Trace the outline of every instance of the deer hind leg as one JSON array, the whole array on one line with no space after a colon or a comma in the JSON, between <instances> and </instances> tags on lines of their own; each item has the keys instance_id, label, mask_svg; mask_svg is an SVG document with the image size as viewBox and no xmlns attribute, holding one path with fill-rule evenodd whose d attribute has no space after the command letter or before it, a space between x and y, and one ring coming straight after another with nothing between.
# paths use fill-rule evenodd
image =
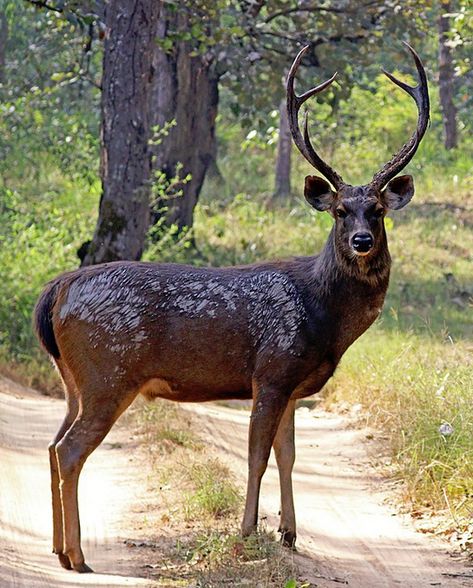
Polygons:
<instances>
[{"instance_id":1,"label":"deer hind leg","mask_svg":"<svg viewBox=\"0 0 473 588\"><path fill-rule=\"evenodd\" d=\"M56 435L48 447L49 455L51 482L52 505L53 521L53 553L57 554L61 565L66 569L71 569L71 564L69 558L63 552L63 524L59 474L56 451L56 445L63 437L74 421L77 416L79 409L78 393L72 376L65 366L58 360L57 365L62 377L67 404L67 409L65 417Z\"/></svg>"},{"instance_id":2,"label":"deer hind leg","mask_svg":"<svg viewBox=\"0 0 473 588\"><path fill-rule=\"evenodd\" d=\"M267 386L263 384L253 383L253 403L249 431L248 479L246 501L242 527L242 535L247 536L256 530L257 526L259 496L262 477L266 469L273 441L280 421L288 402L288 396L273 386Z\"/></svg>"},{"instance_id":3,"label":"deer hind leg","mask_svg":"<svg viewBox=\"0 0 473 588\"><path fill-rule=\"evenodd\" d=\"M295 459L294 426L295 400L290 400L280 422L273 444L277 464L279 473L281 500L280 523L278 531L281 533L281 541L285 546L293 548L296 540L296 527L292 483L292 471Z\"/></svg>"},{"instance_id":4,"label":"deer hind leg","mask_svg":"<svg viewBox=\"0 0 473 588\"><path fill-rule=\"evenodd\" d=\"M62 553L69 559L71 567L78 572L91 572L92 570L85 562L80 542L80 524L77 492L79 476L86 459L102 441L120 415L129 405L136 396L136 392L121 395L117 393L112 396L103 396L103 392L88 388L86 392L82 391L81 396L81 409L77 417L62 438L56 445L56 453L59 470L63 529L63 546ZM101 403L99 399L102 394L104 402Z\"/></svg>"}]
</instances>

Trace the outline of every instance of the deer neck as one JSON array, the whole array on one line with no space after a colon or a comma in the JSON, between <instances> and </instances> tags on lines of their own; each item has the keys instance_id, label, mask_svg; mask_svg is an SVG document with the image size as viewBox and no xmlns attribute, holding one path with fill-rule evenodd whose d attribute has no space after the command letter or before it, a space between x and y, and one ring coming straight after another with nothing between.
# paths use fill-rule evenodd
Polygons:
<instances>
[{"instance_id":1,"label":"deer neck","mask_svg":"<svg viewBox=\"0 0 473 588\"><path fill-rule=\"evenodd\" d=\"M346 254L337 244L335 230L333 227L323 250L315 259L313 270L313 286L315 297L320 300L338 298L340 297L340 290L346 290L347 300L359 292L359 296L370 298L370 293L377 298L382 294L383 300L388 286L391 263L386 234L384 228L377 248L373 255L362 257Z\"/></svg>"}]
</instances>

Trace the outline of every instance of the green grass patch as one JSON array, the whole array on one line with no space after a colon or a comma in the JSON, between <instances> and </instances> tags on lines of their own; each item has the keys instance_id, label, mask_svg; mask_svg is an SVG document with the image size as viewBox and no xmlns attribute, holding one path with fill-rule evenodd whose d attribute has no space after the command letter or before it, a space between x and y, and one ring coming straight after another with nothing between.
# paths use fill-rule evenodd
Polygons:
<instances>
[{"instance_id":1,"label":"green grass patch","mask_svg":"<svg viewBox=\"0 0 473 588\"><path fill-rule=\"evenodd\" d=\"M302 588L304 584L295 580L296 570L289 553L276 542L273 535L262 529L257 533L244 539L237 533L214 531L207 534L197 536L192 542L181 549L181 554L185 559L196 571L196 586L222 586L229 585L241 587L245 586Z\"/></svg>"},{"instance_id":2,"label":"green grass patch","mask_svg":"<svg viewBox=\"0 0 473 588\"><path fill-rule=\"evenodd\" d=\"M158 400L154 402L143 403L140 408L137 414L137 418L138 424L145 436L148 443L153 446L153 450L159 453L171 453L179 448L190 449L196 451L201 451L204 447L201 441L190 427L190 419L186 417L175 403L163 400Z\"/></svg>"},{"instance_id":3,"label":"green grass patch","mask_svg":"<svg viewBox=\"0 0 473 588\"><path fill-rule=\"evenodd\" d=\"M184 507L186 520L193 520L204 517L212 517L216 518L236 513L240 508L242 500L239 490L233 482L229 469L216 459L207 459L204 463L194 463L189 469L188 476L192 486L192 490L186 493Z\"/></svg>"}]
</instances>

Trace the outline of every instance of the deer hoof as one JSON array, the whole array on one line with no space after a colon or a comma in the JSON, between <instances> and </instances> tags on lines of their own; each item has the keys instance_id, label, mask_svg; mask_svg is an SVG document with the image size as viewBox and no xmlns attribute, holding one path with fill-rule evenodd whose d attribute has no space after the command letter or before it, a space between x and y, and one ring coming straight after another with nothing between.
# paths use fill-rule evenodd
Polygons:
<instances>
[{"instance_id":1,"label":"deer hoof","mask_svg":"<svg viewBox=\"0 0 473 588\"><path fill-rule=\"evenodd\" d=\"M69 558L66 554L62 553L57 553L60 565L65 569L67 570L71 570L72 566Z\"/></svg>"},{"instance_id":2,"label":"deer hoof","mask_svg":"<svg viewBox=\"0 0 473 588\"><path fill-rule=\"evenodd\" d=\"M93 569L88 566L84 561L83 563L75 565L73 565L73 569L78 572L81 573L93 573Z\"/></svg>"}]
</instances>

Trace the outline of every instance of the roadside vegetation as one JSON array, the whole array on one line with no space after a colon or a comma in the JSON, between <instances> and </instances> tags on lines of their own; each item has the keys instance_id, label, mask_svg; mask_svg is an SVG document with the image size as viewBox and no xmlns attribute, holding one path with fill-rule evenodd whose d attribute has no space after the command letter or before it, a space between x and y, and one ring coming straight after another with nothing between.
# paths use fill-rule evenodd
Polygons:
<instances>
[{"instance_id":1,"label":"roadside vegetation","mask_svg":"<svg viewBox=\"0 0 473 588\"><path fill-rule=\"evenodd\" d=\"M146 461L150 464L148 482L150 493L157 503L141 515L137 514L135 519L142 535L145 529L146 541L126 541L130 548L144 550L143 560L147 560L146 571L149 578L167 587L192 586L198 587L227 586L269 588L303 588L306 584L297 578L297 568L293 560L293 554L278 543L275 536L261 527L259 533L245 539L239 534L240 515L243 508L243 497L237 482L228 468L212 453L212 449L200 439L191 417L177 405L170 402L159 400L150 404L138 403L129 417L129 425L142 437L141 450L146 453Z\"/></svg>"}]
</instances>

